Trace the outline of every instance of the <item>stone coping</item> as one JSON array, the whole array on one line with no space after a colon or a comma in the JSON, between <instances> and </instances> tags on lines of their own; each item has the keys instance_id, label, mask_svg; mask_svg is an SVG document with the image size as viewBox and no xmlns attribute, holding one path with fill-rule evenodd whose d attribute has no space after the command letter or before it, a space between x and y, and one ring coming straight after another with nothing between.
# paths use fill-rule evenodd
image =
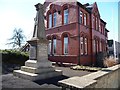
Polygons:
<instances>
[{"instance_id":1,"label":"stone coping","mask_svg":"<svg viewBox=\"0 0 120 90\"><path fill-rule=\"evenodd\" d=\"M64 88L87 88L87 87L96 83L97 83L97 79L103 77L104 75L108 75L107 74L117 70L120 68L120 64L113 66L105 69L103 70L98 71L84 76L80 77L77 76L73 77L63 80L59 81L58 83Z\"/></svg>"}]
</instances>

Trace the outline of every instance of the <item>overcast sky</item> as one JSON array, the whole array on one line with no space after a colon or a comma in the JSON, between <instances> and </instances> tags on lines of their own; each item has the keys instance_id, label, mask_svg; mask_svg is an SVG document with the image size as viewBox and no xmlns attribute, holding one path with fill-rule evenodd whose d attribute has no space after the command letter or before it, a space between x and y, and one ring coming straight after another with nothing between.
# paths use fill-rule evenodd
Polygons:
<instances>
[{"instance_id":1,"label":"overcast sky","mask_svg":"<svg viewBox=\"0 0 120 90\"><path fill-rule=\"evenodd\" d=\"M36 14L36 11L34 5L38 3L42 3L43 4L45 0L0 0L0 49L3 49L12 48L7 45L5 45L8 41L8 40L12 35L14 28L21 28L24 32L24 33L27 38L28 41L32 36L34 25L34 18ZM118 1L120 0L78 0L79 2L84 3L90 3L96 1L97 1L97 3L101 18L106 22L107 22L107 24L106 26L109 31L109 39L115 39L117 42L118 38Z\"/></svg>"}]
</instances>

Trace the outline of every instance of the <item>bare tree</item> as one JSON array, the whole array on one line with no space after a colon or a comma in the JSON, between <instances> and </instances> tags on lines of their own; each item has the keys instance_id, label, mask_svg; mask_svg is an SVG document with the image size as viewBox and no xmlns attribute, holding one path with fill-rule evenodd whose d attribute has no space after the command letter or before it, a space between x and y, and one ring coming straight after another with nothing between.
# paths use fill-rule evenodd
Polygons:
<instances>
[{"instance_id":1,"label":"bare tree","mask_svg":"<svg viewBox=\"0 0 120 90\"><path fill-rule=\"evenodd\" d=\"M25 36L23 33L23 30L21 28L17 29L16 28L13 30L13 34L12 38L9 39L7 39L11 42L6 44L11 45L12 45L13 48L20 48L24 42L26 37Z\"/></svg>"}]
</instances>

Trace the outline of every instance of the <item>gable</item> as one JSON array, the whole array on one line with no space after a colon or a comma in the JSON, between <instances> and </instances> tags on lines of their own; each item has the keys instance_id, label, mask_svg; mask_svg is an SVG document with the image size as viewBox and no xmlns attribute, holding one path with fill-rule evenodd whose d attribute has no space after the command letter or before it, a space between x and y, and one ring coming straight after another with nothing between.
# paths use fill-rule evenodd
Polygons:
<instances>
[{"instance_id":1,"label":"gable","mask_svg":"<svg viewBox=\"0 0 120 90\"><path fill-rule=\"evenodd\" d=\"M95 15L100 17L100 15L98 7L96 1L93 5L92 13Z\"/></svg>"}]
</instances>

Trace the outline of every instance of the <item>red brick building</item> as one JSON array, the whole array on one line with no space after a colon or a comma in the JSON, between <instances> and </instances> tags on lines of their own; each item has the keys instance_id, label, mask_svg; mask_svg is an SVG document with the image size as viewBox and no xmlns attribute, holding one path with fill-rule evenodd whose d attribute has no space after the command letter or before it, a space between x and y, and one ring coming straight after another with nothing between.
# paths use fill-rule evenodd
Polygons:
<instances>
[{"instance_id":1,"label":"red brick building","mask_svg":"<svg viewBox=\"0 0 120 90\"><path fill-rule=\"evenodd\" d=\"M96 61L95 56L96 53L102 51L102 52L106 52L107 42L107 34L108 30L106 28L105 30L106 22L101 19L99 11L96 2L90 5L88 3L83 5L79 2L75 1L76 2L58 2L57 0L53 2L46 2L49 0L46 0L45 4L44 2L45 10L45 18L46 32L46 36L49 41L48 49L49 59L50 61L57 62L72 63L86 65L91 65L95 64ZM64 0L66 1L68 0Z\"/></svg>"}]
</instances>

